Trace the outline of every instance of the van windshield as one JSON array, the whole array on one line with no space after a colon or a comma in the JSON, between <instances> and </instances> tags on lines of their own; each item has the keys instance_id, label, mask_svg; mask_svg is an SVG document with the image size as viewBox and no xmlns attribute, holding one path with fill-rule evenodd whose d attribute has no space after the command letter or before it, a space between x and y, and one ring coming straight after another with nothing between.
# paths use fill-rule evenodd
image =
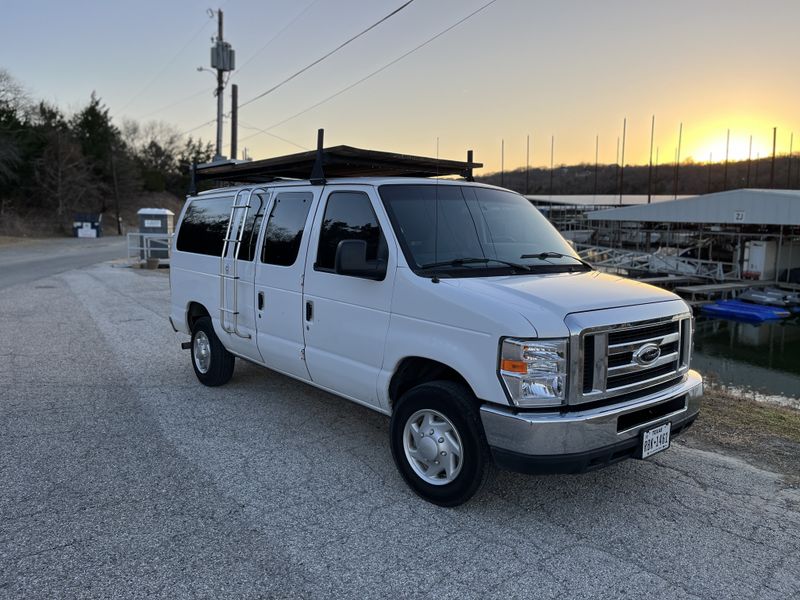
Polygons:
<instances>
[{"instance_id":1,"label":"van windshield","mask_svg":"<svg viewBox=\"0 0 800 600\"><path fill-rule=\"evenodd\" d=\"M516 193L490 188L444 184L402 185L381 185L379 191L409 265L416 271L443 273L461 276L507 273L518 274L546 271L584 270L588 268L558 232L527 199Z\"/></svg>"}]
</instances>

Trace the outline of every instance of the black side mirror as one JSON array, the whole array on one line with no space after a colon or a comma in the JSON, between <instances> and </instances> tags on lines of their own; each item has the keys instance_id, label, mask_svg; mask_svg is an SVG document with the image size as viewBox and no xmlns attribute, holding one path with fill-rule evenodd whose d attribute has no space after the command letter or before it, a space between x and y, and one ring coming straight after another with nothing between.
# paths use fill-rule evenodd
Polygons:
<instances>
[{"instance_id":1,"label":"black side mirror","mask_svg":"<svg viewBox=\"0 0 800 600\"><path fill-rule=\"evenodd\" d=\"M386 262L377 260L368 261L366 257L367 253L367 242L363 240L350 239L340 241L336 249L334 268L337 274L360 277L378 280L382 280L385 276L386 272Z\"/></svg>"}]
</instances>

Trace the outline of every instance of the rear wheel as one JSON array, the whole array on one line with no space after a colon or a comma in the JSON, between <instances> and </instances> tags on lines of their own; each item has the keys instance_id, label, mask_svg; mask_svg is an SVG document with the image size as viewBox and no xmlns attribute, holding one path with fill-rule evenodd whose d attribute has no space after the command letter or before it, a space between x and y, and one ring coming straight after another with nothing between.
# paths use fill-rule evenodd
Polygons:
<instances>
[{"instance_id":1,"label":"rear wheel","mask_svg":"<svg viewBox=\"0 0 800 600\"><path fill-rule=\"evenodd\" d=\"M412 389L401 397L392 415L390 429L392 454L399 471L412 490L427 501L443 506L457 506L469 500L487 481L494 468L483 430L475 397L462 385L447 380L422 384Z\"/></svg>"},{"instance_id":2,"label":"rear wheel","mask_svg":"<svg viewBox=\"0 0 800 600\"><path fill-rule=\"evenodd\" d=\"M196 375L200 382L208 386L217 386L225 384L231 379L234 369L235 357L229 352L224 347L214 331L210 317L202 317L197 320L193 327L191 348L192 364Z\"/></svg>"}]
</instances>

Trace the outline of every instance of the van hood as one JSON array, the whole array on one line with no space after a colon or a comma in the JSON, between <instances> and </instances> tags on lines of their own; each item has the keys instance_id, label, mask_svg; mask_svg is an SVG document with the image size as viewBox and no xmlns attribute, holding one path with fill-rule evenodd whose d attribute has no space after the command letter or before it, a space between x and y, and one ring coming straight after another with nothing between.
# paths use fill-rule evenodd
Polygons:
<instances>
[{"instance_id":1,"label":"van hood","mask_svg":"<svg viewBox=\"0 0 800 600\"><path fill-rule=\"evenodd\" d=\"M528 316L534 313L547 312L562 319L571 313L638 305L650 303L680 300L678 296L665 290L633 280L596 271L589 272L544 274L481 278L461 278L457 280L461 289L480 295L491 296L504 306L513 305L536 326L535 321Z\"/></svg>"}]
</instances>

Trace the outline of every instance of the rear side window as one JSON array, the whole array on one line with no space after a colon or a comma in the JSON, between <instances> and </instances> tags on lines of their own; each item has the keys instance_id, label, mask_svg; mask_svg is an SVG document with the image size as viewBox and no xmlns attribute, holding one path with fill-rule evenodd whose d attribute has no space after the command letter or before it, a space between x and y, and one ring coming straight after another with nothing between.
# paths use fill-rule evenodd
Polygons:
<instances>
[{"instance_id":1,"label":"rear side window","mask_svg":"<svg viewBox=\"0 0 800 600\"><path fill-rule=\"evenodd\" d=\"M249 203L250 205L241 238L241 246L238 256L239 260L252 261L256 254L256 246L265 208L264 194L254 194ZM240 195L239 203L243 202ZM243 212L243 209L238 212Z\"/></svg>"},{"instance_id":2,"label":"rear side window","mask_svg":"<svg viewBox=\"0 0 800 600\"><path fill-rule=\"evenodd\" d=\"M294 264L297 258L305 225L313 198L313 194L309 192L285 192L277 195L270 214L265 233L261 259L262 263L284 266L290 266Z\"/></svg>"},{"instance_id":3,"label":"rear side window","mask_svg":"<svg viewBox=\"0 0 800 600\"><path fill-rule=\"evenodd\" d=\"M178 251L217 256L221 256L225 236L231 211L232 197L224 198L202 199L193 200L187 209L180 227L176 246Z\"/></svg>"},{"instance_id":4,"label":"rear side window","mask_svg":"<svg viewBox=\"0 0 800 600\"><path fill-rule=\"evenodd\" d=\"M329 195L321 228L317 258L315 269L333 271L335 263L335 255L339 242L343 240L365 240L367 244L367 260L377 260L380 248L385 255L386 244L382 242L382 234L368 195L362 192L335 192Z\"/></svg>"}]
</instances>

